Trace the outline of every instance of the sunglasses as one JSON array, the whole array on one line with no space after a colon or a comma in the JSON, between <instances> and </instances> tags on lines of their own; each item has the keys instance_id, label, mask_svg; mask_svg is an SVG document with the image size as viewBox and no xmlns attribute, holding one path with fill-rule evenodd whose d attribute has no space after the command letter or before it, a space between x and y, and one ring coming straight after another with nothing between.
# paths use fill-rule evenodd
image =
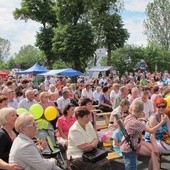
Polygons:
<instances>
[{"instance_id":1,"label":"sunglasses","mask_svg":"<svg viewBox=\"0 0 170 170\"><path fill-rule=\"evenodd\" d=\"M166 108L166 105L158 105L157 108Z\"/></svg>"}]
</instances>

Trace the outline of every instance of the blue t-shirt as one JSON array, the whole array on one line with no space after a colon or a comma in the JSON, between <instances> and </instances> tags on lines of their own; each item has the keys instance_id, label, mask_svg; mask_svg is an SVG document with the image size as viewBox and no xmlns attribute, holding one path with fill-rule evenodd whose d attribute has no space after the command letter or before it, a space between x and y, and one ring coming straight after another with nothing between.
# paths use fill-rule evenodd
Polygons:
<instances>
[{"instance_id":1,"label":"blue t-shirt","mask_svg":"<svg viewBox=\"0 0 170 170\"><path fill-rule=\"evenodd\" d=\"M119 141L117 142L120 143L122 139L123 135L121 131L119 130L121 129L116 129L113 134L113 148L115 152L121 156L122 156L122 152L120 151L120 147L116 146L114 142L115 139Z\"/></svg>"}]
</instances>

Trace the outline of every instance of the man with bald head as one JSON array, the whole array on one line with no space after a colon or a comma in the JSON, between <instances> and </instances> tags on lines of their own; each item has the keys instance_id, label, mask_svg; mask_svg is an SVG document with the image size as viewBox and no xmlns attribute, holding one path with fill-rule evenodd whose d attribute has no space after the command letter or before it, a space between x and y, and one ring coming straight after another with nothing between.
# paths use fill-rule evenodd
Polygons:
<instances>
[{"instance_id":1,"label":"man with bald head","mask_svg":"<svg viewBox=\"0 0 170 170\"><path fill-rule=\"evenodd\" d=\"M29 111L29 109L32 105L37 103L35 100L34 92L35 94L34 90L26 90L25 94L25 98L20 101L18 105L18 108L23 108Z\"/></svg>"}]
</instances>

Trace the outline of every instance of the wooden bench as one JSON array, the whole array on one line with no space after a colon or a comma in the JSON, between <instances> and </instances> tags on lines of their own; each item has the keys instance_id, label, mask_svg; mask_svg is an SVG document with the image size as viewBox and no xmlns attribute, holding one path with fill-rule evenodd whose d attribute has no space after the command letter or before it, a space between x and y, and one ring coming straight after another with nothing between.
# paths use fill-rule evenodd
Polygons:
<instances>
[{"instance_id":1,"label":"wooden bench","mask_svg":"<svg viewBox=\"0 0 170 170\"><path fill-rule=\"evenodd\" d=\"M91 112L100 113L102 113L102 110L98 109L91 109Z\"/></svg>"},{"instance_id":2,"label":"wooden bench","mask_svg":"<svg viewBox=\"0 0 170 170\"><path fill-rule=\"evenodd\" d=\"M103 147L106 148L110 148L108 149L113 150L113 141L111 140L108 142L103 142Z\"/></svg>"},{"instance_id":3,"label":"wooden bench","mask_svg":"<svg viewBox=\"0 0 170 170\"><path fill-rule=\"evenodd\" d=\"M98 109L100 107L97 105L92 105L93 110L94 109Z\"/></svg>"},{"instance_id":4,"label":"wooden bench","mask_svg":"<svg viewBox=\"0 0 170 170\"><path fill-rule=\"evenodd\" d=\"M107 129L109 127L106 125L97 125L97 131L104 130L102 129Z\"/></svg>"},{"instance_id":5,"label":"wooden bench","mask_svg":"<svg viewBox=\"0 0 170 170\"><path fill-rule=\"evenodd\" d=\"M98 117L102 116L105 117L105 121L107 126L109 125L109 123L111 112L103 112L101 113L97 113L96 116Z\"/></svg>"},{"instance_id":6,"label":"wooden bench","mask_svg":"<svg viewBox=\"0 0 170 170\"><path fill-rule=\"evenodd\" d=\"M107 154L109 155L106 157L110 162L110 160L119 159L123 157L121 156L115 152L114 151Z\"/></svg>"}]
</instances>

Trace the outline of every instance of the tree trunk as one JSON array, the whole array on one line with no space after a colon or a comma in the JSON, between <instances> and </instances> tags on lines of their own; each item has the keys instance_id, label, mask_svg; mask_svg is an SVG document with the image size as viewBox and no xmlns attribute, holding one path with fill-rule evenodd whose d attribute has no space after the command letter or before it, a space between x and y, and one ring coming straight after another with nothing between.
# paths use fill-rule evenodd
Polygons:
<instances>
[{"instance_id":1,"label":"tree trunk","mask_svg":"<svg viewBox=\"0 0 170 170\"><path fill-rule=\"evenodd\" d=\"M111 47L112 46L108 45L108 49L107 53L108 51L107 62L107 66L111 66L112 65L111 60Z\"/></svg>"}]
</instances>

